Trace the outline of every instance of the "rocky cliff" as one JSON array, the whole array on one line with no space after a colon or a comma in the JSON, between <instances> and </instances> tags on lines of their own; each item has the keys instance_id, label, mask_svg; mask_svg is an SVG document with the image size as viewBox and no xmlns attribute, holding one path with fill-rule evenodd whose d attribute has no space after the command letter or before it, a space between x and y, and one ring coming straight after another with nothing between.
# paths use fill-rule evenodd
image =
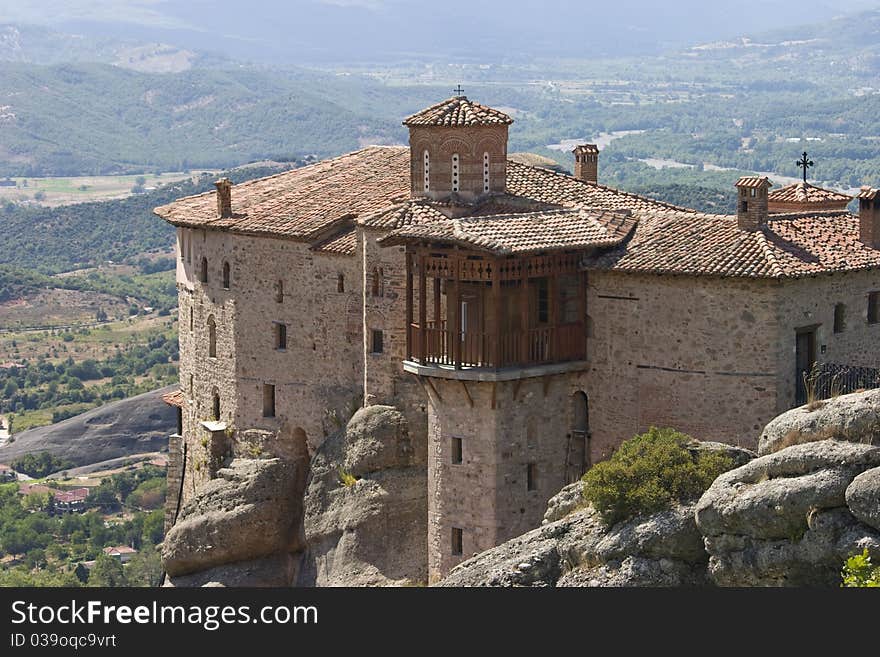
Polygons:
<instances>
[{"instance_id":1,"label":"rocky cliff","mask_svg":"<svg viewBox=\"0 0 880 657\"><path fill-rule=\"evenodd\" d=\"M230 458L184 507L163 545L162 556L169 586L366 586L416 584L426 581L426 549L427 495L424 450L414 449L404 415L390 406L373 406L357 411L346 427L328 438L310 460L305 443L299 444L286 432L243 431L235 437Z\"/></svg>"}]
</instances>

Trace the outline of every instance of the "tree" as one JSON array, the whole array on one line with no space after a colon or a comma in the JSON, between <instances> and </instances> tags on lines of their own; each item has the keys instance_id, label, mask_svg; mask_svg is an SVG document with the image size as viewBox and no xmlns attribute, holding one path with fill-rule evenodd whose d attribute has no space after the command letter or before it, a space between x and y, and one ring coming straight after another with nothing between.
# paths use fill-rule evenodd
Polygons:
<instances>
[{"instance_id":1,"label":"tree","mask_svg":"<svg viewBox=\"0 0 880 657\"><path fill-rule=\"evenodd\" d=\"M163 540L164 534L164 514L162 510L156 510L148 514L144 520L142 536L144 543L149 543L158 544Z\"/></svg>"},{"instance_id":2,"label":"tree","mask_svg":"<svg viewBox=\"0 0 880 657\"><path fill-rule=\"evenodd\" d=\"M163 574L160 553L152 543L144 543L138 554L134 555L125 567L125 573L129 586L148 587L160 586Z\"/></svg>"},{"instance_id":3,"label":"tree","mask_svg":"<svg viewBox=\"0 0 880 657\"><path fill-rule=\"evenodd\" d=\"M90 572L88 580L88 586L93 587L121 587L126 586L126 582L122 564L114 557L101 553L98 556Z\"/></svg>"}]
</instances>

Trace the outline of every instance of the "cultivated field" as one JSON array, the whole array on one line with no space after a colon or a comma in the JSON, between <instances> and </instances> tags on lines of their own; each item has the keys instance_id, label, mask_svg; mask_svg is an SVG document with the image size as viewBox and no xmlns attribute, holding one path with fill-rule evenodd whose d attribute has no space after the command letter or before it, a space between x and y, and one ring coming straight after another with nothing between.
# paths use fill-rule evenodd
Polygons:
<instances>
[{"instance_id":1,"label":"cultivated field","mask_svg":"<svg viewBox=\"0 0 880 657\"><path fill-rule=\"evenodd\" d=\"M196 179L205 170L187 172L171 172L158 174L105 176L55 177L37 178L11 178L17 185L7 187L1 183L7 179L0 179L0 203L7 201L35 203L51 207L76 203L124 198L132 194L132 188L143 178L143 189L147 191L161 185L185 179Z\"/></svg>"}]
</instances>

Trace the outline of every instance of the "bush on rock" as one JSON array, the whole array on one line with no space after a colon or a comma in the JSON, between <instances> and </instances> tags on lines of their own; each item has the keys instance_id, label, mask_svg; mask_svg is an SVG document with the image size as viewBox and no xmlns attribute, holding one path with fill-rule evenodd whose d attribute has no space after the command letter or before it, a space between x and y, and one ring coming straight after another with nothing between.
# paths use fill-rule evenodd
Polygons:
<instances>
[{"instance_id":1,"label":"bush on rock","mask_svg":"<svg viewBox=\"0 0 880 657\"><path fill-rule=\"evenodd\" d=\"M735 466L733 459L721 452L688 450L688 444L694 442L691 437L672 429L651 427L649 431L623 442L611 458L595 465L584 476L584 498L593 505L608 526L637 515L653 513L667 509L677 502L684 502L698 498L709 486L717 476Z\"/></svg>"}]
</instances>

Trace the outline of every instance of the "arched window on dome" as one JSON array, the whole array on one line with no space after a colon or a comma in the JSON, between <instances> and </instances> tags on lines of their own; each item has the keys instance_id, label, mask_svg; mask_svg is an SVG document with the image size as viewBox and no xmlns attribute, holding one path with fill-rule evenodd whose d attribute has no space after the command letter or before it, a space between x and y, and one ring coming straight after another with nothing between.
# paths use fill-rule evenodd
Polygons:
<instances>
[{"instance_id":1,"label":"arched window on dome","mask_svg":"<svg viewBox=\"0 0 880 657\"><path fill-rule=\"evenodd\" d=\"M483 157L483 189L484 193L488 193L490 190L490 156L488 152L484 152Z\"/></svg>"},{"instance_id":2,"label":"arched window on dome","mask_svg":"<svg viewBox=\"0 0 880 657\"><path fill-rule=\"evenodd\" d=\"M425 150L423 154L423 183L424 191L428 192L430 188L430 156L428 150Z\"/></svg>"}]
</instances>

